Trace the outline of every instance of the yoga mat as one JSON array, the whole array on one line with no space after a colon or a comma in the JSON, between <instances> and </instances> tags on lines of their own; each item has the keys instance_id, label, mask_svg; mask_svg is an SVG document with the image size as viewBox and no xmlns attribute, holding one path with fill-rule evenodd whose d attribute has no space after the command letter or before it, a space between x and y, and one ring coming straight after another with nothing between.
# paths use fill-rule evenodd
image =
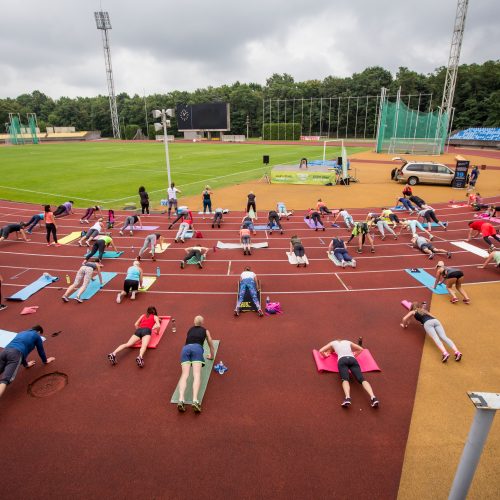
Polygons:
<instances>
[{"instance_id":1,"label":"yoga mat","mask_svg":"<svg viewBox=\"0 0 500 500\"><path fill-rule=\"evenodd\" d=\"M160 244L157 244L155 247L155 255L158 254L160 254L166 251L171 244L169 243L164 243L162 248ZM151 255L151 250L149 252Z\"/></svg>"},{"instance_id":2,"label":"yoga mat","mask_svg":"<svg viewBox=\"0 0 500 500\"><path fill-rule=\"evenodd\" d=\"M156 330L153 330L150 340L147 347L150 348L157 348L158 345L162 337L166 330L172 316L159 316L160 321L160 328ZM136 348L141 348L141 341L139 340L131 347Z\"/></svg>"},{"instance_id":3,"label":"yoga mat","mask_svg":"<svg viewBox=\"0 0 500 500\"><path fill-rule=\"evenodd\" d=\"M489 254L487 251L469 243L464 241L452 241L451 243L456 246L474 254L484 258L487 258Z\"/></svg>"},{"instance_id":4,"label":"yoga mat","mask_svg":"<svg viewBox=\"0 0 500 500\"><path fill-rule=\"evenodd\" d=\"M255 225L254 228L256 230L269 230L269 226L267 225ZM278 226L274 224L272 228L273 232L275 230L279 230L279 228Z\"/></svg>"},{"instance_id":5,"label":"yoga mat","mask_svg":"<svg viewBox=\"0 0 500 500\"><path fill-rule=\"evenodd\" d=\"M103 255L103 258L117 258L123 254L125 252L121 251L117 252L113 251L105 251ZM98 256L98 253L94 255L94 257Z\"/></svg>"},{"instance_id":6,"label":"yoga mat","mask_svg":"<svg viewBox=\"0 0 500 500\"><path fill-rule=\"evenodd\" d=\"M480 218L484 220L487 220L493 223L499 224L500 222L500 218L490 217L486 214L479 214L481 215L477 215L473 216L476 218Z\"/></svg>"},{"instance_id":7,"label":"yoga mat","mask_svg":"<svg viewBox=\"0 0 500 500\"><path fill-rule=\"evenodd\" d=\"M191 264L196 265L199 263L197 262L203 262L205 259L204 255L201 255L201 258L199 259L196 258L196 256L191 257L187 262L187 264Z\"/></svg>"},{"instance_id":8,"label":"yoga mat","mask_svg":"<svg viewBox=\"0 0 500 500\"><path fill-rule=\"evenodd\" d=\"M100 283L98 277L96 277L90 281L89 285L80 297L83 300L87 300L94 296L101 288ZM116 272L101 272L103 282L103 286L113 279L117 274ZM78 289L69 297L72 299L76 298Z\"/></svg>"},{"instance_id":9,"label":"yoga mat","mask_svg":"<svg viewBox=\"0 0 500 500\"><path fill-rule=\"evenodd\" d=\"M287 257L290 264L295 265L299 264L299 263L297 256L292 252L286 252ZM308 257L305 255L300 259L302 260L300 263L302 266L305 262L306 265L309 265Z\"/></svg>"},{"instance_id":10,"label":"yoga mat","mask_svg":"<svg viewBox=\"0 0 500 500\"><path fill-rule=\"evenodd\" d=\"M400 206L395 206L390 208L391 210L404 211L408 209L402 205L398 205Z\"/></svg>"},{"instance_id":11,"label":"yoga mat","mask_svg":"<svg viewBox=\"0 0 500 500\"><path fill-rule=\"evenodd\" d=\"M448 207L453 208L462 208L468 206L465 202L464 204L452 204L448 205Z\"/></svg>"},{"instance_id":12,"label":"yoga mat","mask_svg":"<svg viewBox=\"0 0 500 500\"><path fill-rule=\"evenodd\" d=\"M312 219L308 219L304 218L304 221L308 227L312 229L316 229L316 225L315 227L314 222ZM318 227L318 229L323 229L324 226L321 223Z\"/></svg>"},{"instance_id":13,"label":"yoga mat","mask_svg":"<svg viewBox=\"0 0 500 500\"><path fill-rule=\"evenodd\" d=\"M317 367L318 372L328 371L338 373L338 357L336 353L333 353L329 356L325 358L317 350L313 350L313 357ZM362 372L381 371L368 349L363 349L356 358L360 366Z\"/></svg>"},{"instance_id":14,"label":"yoga mat","mask_svg":"<svg viewBox=\"0 0 500 500\"><path fill-rule=\"evenodd\" d=\"M402 300L401 303L402 306L408 310L411 310L412 304L410 301L406 300Z\"/></svg>"},{"instance_id":15,"label":"yoga mat","mask_svg":"<svg viewBox=\"0 0 500 500\"><path fill-rule=\"evenodd\" d=\"M47 286L60 279L57 277L51 276L47 274L47 276L42 275L42 276L32 283L11 296L6 298L6 300L17 301L23 301L27 299L32 295Z\"/></svg>"},{"instance_id":16,"label":"yoga mat","mask_svg":"<svg viewBox=\"0 0 500 500\"><path fill-rule=\"evenodd\" d=\"M63 244L63 245L66 244L70 243L81 237L81 231L76 231L78 232L72 232L64 237L58 240L58 243Z\"/></svg>"},{"instance_id":17,"label":"yoga mat","mask_svg":"<svg viewBox=\"0 0 500 500\"><path fill-rule=\"evenodd\" d=\"M137 231L150 231L155 230L159 228L159 226L155 226L143 225L142 228L139 226L134 226L133 225L132 230ZM126 228L126 230L130 230L130 228Z\"/></svg>"},{"instance_id":18,"label":"yoga mat","mask_svg":"<svg viewBox=\"0 0 500 500\"><path fill-rule=\"evenodd\" d=\"M342 262L338 260L335 256L333 252L331 252L327 251L328 258L337 266L342 267ZM356 267L356 263L355 259L353 259L349 262L345 262L347 263L344 265L349 266L354 268Z\"/></svg>"},{"instance_id":19,"label":"yoga mat","mask_svg":"<svg viewBox=\"0 0 500 500\"><path fill-rule=\"evenodd\" d=\"M0 348L5 348L14 338L17 334L16 332L12 332L0 329ZM46 341L46 338L42 336L42 341Z\"/></svg>"},{"instance_id":20,"label":"yoga mat","mask_svg":"<svg viewBox=\"0 0 500 500\"><path fill-rule=\"evenodd\" d=\"M39 307L40 306L30 306L23 308L23 309L20 314L23 315L31 314L36 313Z\"/></svg>"},{"instance_id":21,"label":"yoga mat","mask_svg":"<svg viewBox=\"0 0 500 500\"><path fill-rule=\"evenodd\" d=\"M240 249L244 246L240 243L225 243L218 241L216 246L220 249ZM253 243L249 246L256 249L263 248L268 248L268 243L266 242L261 242L257 243Z\"/></svg>"},{"instance_id":22,"label":"yoga mat","mask_svg":"<svg viewBox=\"0 0 500 500\"><path fill-rule=\"evenodd\" d=\"M443 227L438 224L434 222L432 222L431 225L431 227ZM425 227L429 226L428 225L428 222L425 221L420 223ZM448 225L447 221L442 223L447 227Z\"/></svg>"},{"instance_id":23,"label":"yoga mat","mask_svg":"<svg viewBox=\"0 0 500 500\"><path fill-rule=\"evenodd\" d=\"M157 278L156 276L143 276L143 287L138 289L141 292L146 292L152 285L155 282Z\"/></svg>"},{"instance_id":24,"label":"yoga mat","mask_svg":"<svg viewBox=\"0 0 500 500\"><path fill-rule=\"evenodd\" d=\"M414 272L410 269L404 269L407 273L434 293L440 295L444 294L448 294L446 287L443 283L439 284L436 289L432 288L435 282L435 277L430 274L420 267L418 270L420 272Z\"/></svg>"},{"instance_id":25,"label":"yoga mat","mask_svg":"<svg viewBox=\"0 0 500 500\"><path fill-rule=\"evenodd\" d=\"M206 359L206 355L210 353L207 342L204 346L205 359L206 361L204 366L201 371L201 383L198 398L200 403L202 402L213 368L214 363L217 353L220 341L218 340L213 340L214 348L214 359L210 360ZM192 385L193 379L192 370L187 380L187 385L185 393L185 403L192 404ZM176 404L179 402L179 390L177 385L170 402Z\"/></svg>"}]
</instances>

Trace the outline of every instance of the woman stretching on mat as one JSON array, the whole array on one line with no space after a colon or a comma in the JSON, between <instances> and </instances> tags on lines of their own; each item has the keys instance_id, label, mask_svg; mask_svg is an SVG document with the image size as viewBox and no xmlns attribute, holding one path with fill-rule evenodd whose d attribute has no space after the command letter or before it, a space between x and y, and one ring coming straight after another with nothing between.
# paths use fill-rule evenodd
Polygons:
<instances>
[{"instance_id":1,"label":"woman stretching on mat","mask_svg":"<svg viewBox=\"0 0 500 500\"><path fill-rule=\"evenodd\" d=\"M47 246L51 246L50 240L51 234L54 241L51 245L59 246L57 236L57 226L55 220L55 214L51 210L51 205L45 205L44 210L44 216L46 231L46 236Z\"/></svg>"},{"instance_id":2,"label":"woman stretching on mat","mask_svg":"<svg viewBox=\"0 0 500 500\"><path fill-rule=\"evenodd\" d=\"M61 205L60 204L54 212L54 217L62 217L73 214L74 213L72 208L74 204L74 202L70 200L70 201L66 202Z\"/></svg>"},{"instance_id":3,"label":"woman stretching on mat","mask_svg":"<svg viewBox=\"0 0 500 500\"><path fill-rule=\"evenodd\" d=\"M280 232L280 234L283 234L283 229L281 225L279 215L277 211L273 210L270 210L268 214L268 222L267 226L269 229L270 234L272 234L273 230L275 227L279 228Z\"/></svg>"},{"instance_id":4,"label":"woman stretching on mat","mask_svg":"<svg viewBox=\"0 0 500 500\"><path fill-rule=\"evenodd\" d=\"M500 266L500 251L494 249L490 251L488 256L483 264L483 265L477 267L481 268L485 268L493 259L495 265L498 269Z\"/></svg>"},{"instance_id":5,"label":"woman stretching on mat","mask_svg":"<svg viewBox=\"0 0 500 500\"><path fill-rule=\"evenodd\" d=\"M374 241L372 236L370 233L370 228L366 222L357 222L354 226L350 237L346 244L348 244L356 237L358 237L358 245L357 252L362 254L362 249L365 242L366 237L370 243L371 247L370 252L375 253Z\"/></svg>"},{"instance_id":6,"label":"woman stretching on mat","mask_svg":"<svg viewBox=\"0 0 500 500\"><path fill-rule=\"evenodd\" d=\"M250 231L247 227L242 227L240 230L240 241L243 247L244 253L244 255L251 255L251 238Z\"/></svg>"},{"instance_id":7,"label":"woman stretching on mat","mask_svg":"<svg viewBox=\"0 0 500 500\"><path fill-rule=\"evenodd\" d=\"M81 219L80 220L80 224L87 223L88 225L90 218L93 216L95 218L97 217L99 210L100 212L100 207L96 205L97 206L87 208L85 213Z\"/></svg>"},{"instance_id":8,"label":"woman stretching on mat","mask_svg":"<svg viewBox=\"0 0 500 500\"><path fill-rule=\"evenodd\" d=\"M334 257L341 263L342 267L345 267L349 263L353 261L353 258L349 254L346 248L345 244L343 240L339 238L333 238L329 245L328 250L331 254L333 252ZM355 263L353 263L353 267L355 267Z\"/></svg>"},{"instance_id":9,"label":"woman stretching on mat","mask_svg":"<svg viewBox=\"0 0 500 500\"><path fill-rule=\"evenodd\" d=\"M347 228L349 230L351 229L351 225L354 225L354 221L352 216L350 215L348 211L342 208L340 208L333 221L333 224L335 224L338 218L341 217L343 218Z\"/></svg>"},{"instance_id":10,"label":"woman stretching on mat","mask_svg":"<svg viewBox=\"0 0 500 500\"><path fill-rule=\"evenodd\" d=\"M382 207L380 217L387 219L392 223L394 227L398 224L400 223L400 221L398 217L392 210L385 207Z\"/></svg>"},{"instance_id":11,"label":"woman stretching on mat","mask_svg":"<svg viewBox=\"0 0 500 500\"><path fill-rule=\"evenodd\" d=\"M300 264L302 264L306 265L304 259L305 253L305 249L300 239L297 235L293 235L290 240L290 252L294 254L296 256L297 260L297 266L298 268Z\"/></svg>"},{"instance_id":12,"label":"woman stretching on mat","mask_svg":"<svg viewBox=\"0 0 500 500\"><path fill-rule=\"evenodd\" d=\"M331 215L332 213L332 211L327 207L326 203L323 202L321 198L317 201L316 209L322 215L326 214L327 215Z\"/></svg>"},{"instance_id":13,"label":"woman stretching on mat","mask_svg":"<svg viewBox=\"0 0 500 500\"><path fill-rule=\"evenodd\" d=\"M213 229L217 223L218 228L220 228L220 226L223 221L223 209L221 208L216 208L214 212L214 216L212 222L212 227Z\"/></svg>"},{"instance_id":14,"label":"woman stretching on mat","mask_svg":"<svg viewBox=\"0 0 500 500\"><path fill-rule=\"evenodd\" d=\"M379 406L379 401L374 394L373 390L369 382L364 379L358 362L355 356L363 351L362 347L348 340L335 340L322 347L319 351L323 357L327 357L334 351L338 357L338 368L345 397L340 406L347 408L351 405L349 374L349 370L368 394L370 398L371 406L375 408Z\"/></svg>"},{"instance_id":15,"label":"woman stretching on mat","mask_svg":"<svg viewBox=\"0 0 500 500\"><path fill-rule=\"evenodd\" d=\"M44 213L38 213L40 214L33 215L29 221L26 224L25 232L28 234L32 234L32 232L39 223L41 226L41 221L45 220L44 219Z\"/></svg>"},{"instance_id":16,"label":"woman stretching on mat","mask_svg":"<svg viewBox=\"0 0 500 500\"><path fill-rule=\"evenodd\" d=\"M161 233L155 233L147 236L144 241L143 245L138 254L137 260L141 260L142 256L146 251L149 246L151 255L154 262L156 260L155 255L156 245L159 244L162 250L165 242L165 238L159 234Z\"/></svg>"},{"instance_id":17,"label":"woman stretching on mat","mask_svg":"<svg viewBox=\"0 0 500 500\"><path fill-rule=\"evenodd\" d=\"M242 227L245 228L249 229L253 234L254 235L256 235L256 233L252 219L248 216L245 216L242 220Z\"/></svg>"},{"instance_id":18,"label":"woman stretching on mat","mask_svg":"<svg viewBox=\"0 0 500 500\"><path fill-rule=\"evenodd\" d=\"M403 230L410 230L412 233L412 237L417 237L418 235L416 229L418 228L419 229L428 235L430 241L431 240L433 239L433 235L428 231L427 231L421 223L417 220L411 219L413 220L403 219L402 218L401 227L401 231L400 229L399 235L401 234Z\"/></svg>"},{"instance_id":19,"label":"woman stretching on mat","mask_svg":"<svg viewBox=\"0 0 500 500\"><path fill-rule=\"evenodd\" d=\"M386 230L393 235L395 240L399 239L394 231L389 225L386 220L380 218L377 214L373 213L369 213L366 220L369 225L376 225L381 235L381 240L384 240L386 236L384 231Z\"/></svg>"},{"instance_id":20,"label":"woman stretching on mat","mask_svg":"<svg viewBox=\"0 0 500 500\"><path fill-rule=\"evenodd\" d=\"M444 228L445 232L447 229L447 225L439 220L438 220L434 210L430 207L426 207L418 212L418 215L424 219L427 223L427 227L428 231L431 231L432 223L432 221L437 224Z\"/></svg>"},{"instance_id":21,"label":"woman stretching on mat","mask_svg":"<svg viewBox=\"0 0 500 500\"><path fill-rule=\"evenodd\" d=\"M478 220L469 222L469 232L468 236L467 241L470 241L472 237L477 237L481 233L483 239L489 246L490 251L494 249L495 247L491 239L492 238L498 242L500 242L500 238L499 238L495 229L491 223L485 220ZM476 232L474 236L472 234L475 230Z\"/></svg>"},{"instance_id":22,"label":"woman stretching on mat","mask_svg":"<svg viewBox=\"0 0 500 500\"><path fill-rule=\"evenodd\" d=\"M89 253L85 255L83 264L87 263L89 259L97 253L98 253L97 262L101 261L106 248L110 247L116 252L118 252L111 237L107 235L102 235L97 238L94 242L93 246Z\"/></svg>"},{"instance_id":23,"label":"woman stretching on mat","mask_svg":"<svg viewBox=\"0 0 500 500\"><path fill-rule=\"evenodd\" d=\"M130 294L130 299L135 300L138 289L143 287L143 272L139 261L135 260L132 266L127 269L126 277L124 283L123 291L119 292L115 301L119 304L123 298Z\"/></svg>"},{"instance_id":24,"label":"woman stretching on mat","mask_svg":"<svg viewBox=\"0 0 500 500\"><path fill-rule=\"evenodd\" d=\"M247 196L247 202L246 209L247 215L250 211L252 208L255 215L255 219L257 219L256 206L256 204L255 200L256 196L251 190L250 192Z\"/></svg>"},{"instance_id":25,"label":"woman stretching on mat","mask_svg":"<svg viewBox=\"0 0 500 500\"><path fill-rule=\"evenodd\" d=\"M101 216L94 225L89 228L89 229L82 238L78 241L78 245L81 246L85 242L87 246L90 246L90 242L97 238L104 228L102 227L103 219Z\"/></svg>"},{"instance_id":26,"label":"woman stretching on mat","mask_svg":"<svg viewBox=\"0 0 500 500\"><path fill-rule=\"evenodd\" d=\"M414 302L409 313L402 318L401 327L407 328L411 318L414 317L414 319L422 324L426 333L434 342L442 354L442 361L443 363L447 362L450 356L443 344L443 340L454 352L456 362L460 361L462 357L462 353L458 349L452 340L447 337L444 329L440 321L434 317L423 307L422 303Z\"/></svg>"},{"instance_id":27,"label":"woman stretching on mat","mask_svg":"<svg viewBox=\"0 0 500 500\"><path fill-rule=\"evenodd\" d=\"M181 368L182 372L178 383L179 391L179 400L177 406L178 412L185 412L185 393L187 385L187 381L192 367L193 375L192 391L193 399L192 405L194 412L199 413L203 410L199 401L199 392L201 384L201 370L205 363L204 354L204 342L207 341L210 353L205 357L210 360L214 359L215 351L214 345L210 333L204 326L204 319L201 315L194 318L194 326L189 329L187 335L185 344L181 351Z\"/></svg>"},{"instance_id":28,"label":"woman stretching on mat","mask_svg":"<svg viewBox=\"0 0 500 500\"><path fill-rule=\"evenodd\" d=\"M236 307L234 311L234 316L239 316L241 303L243 302L245 296L245 292L248 290L257 309L258 315L262 317L263 313L258 295L257 278L256 274L251 271L250 267L246 267L244 271L240 274L239 290L237 302Z\"/></svg>"},{"instance_id":29,"label":"woman stretching on mat","mask_svg":"<svg viewBox=\"0 0 500 500\"><path fill-rule=\"evenodd\" d=\"M316 232L320 227L324 232L325 228L323 223L321 219L321 215L320 212L312 208L308 211L308 215L305 217L308 218L314 222L315 230Z\"/></svg>"},{"instance_id":30,"label":"woman stretching on mat","mask_svg":"<svg viewBox=\"0 0 500 500\"><path fill-rule=\"evenodd\" d=\"M22 239L25 241L30 241L26 236L24 229L25 225L24 221L19 223L15 223L9 224L0 229L0 241L7 239L11 233L15 232L18 240Z\"/></svg>"},{"instance_id":31,"label":"woman stretching on mat","mask_svg":"<svg viewBox=\"0 0 500 500\"><path fill-rule=\"evenodd\" d=\"M122 237L125 229L128 227L130 228L129 231L130 235L133 236L133 231L135 223L139 223L139 227L141 230L143 226L142 223L140 216L136 215L132 215L134 216L130 216L126 217L124 224L119 233Z\"/></svg>"},{"instance_id":32,"label":"woman stretching on mat","mask_svg":"<svg viewBox=\"0 0 500 500\"><path fill-rule=\"evenodd\" d=\"M445 266L443 261L439 261L436 266L436 277L434 285L435 290L440 283L444 283L451 297L451 303L457 303L459 299L453 289L454 284L456 289L463 297L463 303L470 304L470 299L465 291L462 287L464 273L459 269Z\"/></svg>"},{"instance_id":33,"label":"woman stretching on mat","mask_svg":"<svg viewBox=\"0 0 500 500\"><path fill-rule=\"evenodd\" d=\"M448 259L451 259L452 253L443 249L435 248L430 241L423 237L417 235L412 238L411 242L415 248L417 248L422 252L428 255L429 260L433 259L435 254L446 254Z\"/></svg>"},{"instance_id":34,"label":"woman stretching on mat","mask_svg":"<svg viewBox=\"0 0 500 500\"><path fill-rule=\"evenodd\" d=\"M146 313L141 315L137 320L134 325L136 329L135 332L126 343L120 345L113 351L107 355L108 359L113 366L117 364L116 354L121 351L131 347L135 344L140 341L141 343L139 354L136 358L136 363L140 368L144 367L144 356L151 338L153 330L159 330L161 322L158 316L157 310L153 305L147 308Z\"/></svg>"},{"instance_id":35,"label":"woman stretching on mat","mask_svg":"<svg viewBox=\"0 0 500 500\"><path fill-rule=\"evenodd\" d=\"M188 230L192 229L193 221L193 219L191 211L187 211L187 212L188 213L184 214L184 218L179 227L178 231L174 240L176 243L180 241L180 242L184 243L185 241L186 234Z\"/></svg>"},{"instance_id":36,"label":"woman stretching on mat","mask_svg":"<svg viewBox=\"0 0 500 500\"><path fill-rule=\"evenodd\" d=\"M69 302L69 296L79 287L75 300L80 303L84 302L80 297L87 288L91 280L94 280L94 272L99 279L101 287L103 286L103 282L101 272L102 265L100 263L88 262L83 264L77 272L74 282L69 286L63 296L61 297L64 302Z\"/></svg>"},{"instance_id":37,"label":"woman stretching on mat","mask_svg":"<svg viewBox=\"0 0 500 500\"><path fill-rule=\"evenodd\" d=\"M409 211L410 215L416 210L416 209L407 198L403 197L401 197L397 199L397 203L396 207L400 205L399 204L403 205L404 208Z\"/></svg>"},{"instance_id":38,"label":"woman stretching on mat","mask_svg":"<svg viewBox=\"0 0 500 500\"><path fill-rule=\"evenodd\" d=\"M207 210L207 208L210 215L212 212L212 207L211 196L213 193L211 190L209 185L207 185L202 193L203 213L204 216Z\"/></svg>"},{"instance_id":39,"label":"woman stretching on mat","mask_svg":"<svg viewBox=\"0 0 500 500\"><path fill-rule=\"evenodd\" d=\"M140 186L138 192L138 193L140 197L140 202L143 216L145 213L149 215L149 196L144 186Z\"/></svg>"},{"instance_id":40,"label":"woman stretching on mat","mask_svg":"<svg viewBox=\"0 0 500 500\"><path fill-rule=\"evenodd\" d=\"M201 269L203 268L202 261L205 259L209 249L205 247L199 246L194 246L192 247L186 248L186 254L180 264L181 269L184 269L185 265L190 259L195 258L197 266Z\"/></svg>"},{"instance_id":41,"label":"woman stretching on mat","mask_svg":"<svg viewBox=\"0 0 500 500\"><path fill-rule=\"evenodd\" d=\"M410 195L409 198L410 201L421 209L425 207L426 205L425 201L419 197L414 195Z\"/></svg>"}]
</instances>

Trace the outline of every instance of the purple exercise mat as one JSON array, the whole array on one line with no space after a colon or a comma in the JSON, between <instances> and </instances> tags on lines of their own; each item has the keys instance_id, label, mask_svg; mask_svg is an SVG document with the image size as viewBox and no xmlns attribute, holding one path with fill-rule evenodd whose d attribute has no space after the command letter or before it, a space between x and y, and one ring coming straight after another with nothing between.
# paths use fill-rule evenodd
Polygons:
<instances>
[{"instance_id":1,"label":"purple exercise mat","mask_svg":"<svg viewBox=\"0 0 500 500\"><path fill-rule=\"evenodd\" d=\"M312 219L308 219L304 218L304 222L306 223L308 227L312 229L316 229L316 227L313 220ZM320 224L321 225L317 226L318 228L322 229L324 226Z\"/></svg>"},{"instance_id":2,"label":"purple exercise mat","mask_svg":"<svg viewBox=\"0 0 500 500\"><path fill-rule=\"evenodd\" d=\"M142 228L138 226L133 226L133 230L136 231L141 230L145 230L149 231L151 230L155 230L159 228L159 226L153 226L143 225Z\"/></svg>"}]
</instances>

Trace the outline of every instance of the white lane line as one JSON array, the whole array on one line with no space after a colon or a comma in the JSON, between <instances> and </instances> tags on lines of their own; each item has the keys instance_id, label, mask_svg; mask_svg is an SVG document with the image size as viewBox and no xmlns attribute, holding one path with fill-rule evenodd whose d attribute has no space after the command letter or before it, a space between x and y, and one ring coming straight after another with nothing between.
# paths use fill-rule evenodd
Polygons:
<instances>
[{"instance_id":1,"label":"white lane line","mask_svg":"<svg viewBox=\"0 0 500 500\"><path fill-rule=\"evenodd\" d=\"M231 259L228 263L227 277L228 276L230 275L231 267L231 261L232 263Z\"/></svg>"},{"instance_id":2,"label":"white lane line","mask_svg":"<svg viewBox=\"0 0 500 500\"><path fill-rule=\"evenodd\" d=\"M20 276L26 272L30 270L30 268L27 268L23 271L22 271L15 275L9 278L12 279L16 279ZM9 268L11 268L14 266L9 266Z\"/></svg>"},{"instance_id":3,"label":"white lane line","mask_svg":"<svg viewBox=\"0 0 500 500\"><path fill-rule=\"evenodd\" d=\"M339 277L338 273L334 273L337 278L347 291L351 291L350 290L346 285L343 280Z\"/></svg>"}]
</instances>

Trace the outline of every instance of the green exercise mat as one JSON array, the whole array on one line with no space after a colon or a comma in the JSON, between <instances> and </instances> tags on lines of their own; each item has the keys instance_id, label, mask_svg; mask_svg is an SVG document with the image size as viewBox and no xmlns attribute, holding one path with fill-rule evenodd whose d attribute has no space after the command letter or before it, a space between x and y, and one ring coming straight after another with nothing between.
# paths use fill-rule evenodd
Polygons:
<instances>
[{"instance_id":1,"label":"green exercise mat","mask_svg":"<svg viewBox=\"0 0 500 500\"><path fill-rule=\"evenodd\" d=\"M212 372L220 341L218 340L213 340L214 348L215 351L213 360L206 359L206 355L210 353L208 343L205 341L204 347L205 365L201 371L201 382L199 394L199 402L201 403L208 384L209 379ZM185 404L192 404L192 384L193 382L192 369L187 381L187 385L185 395ZM178 384L171 398L171 403L177 404L179 401L179 391Z\"/></svg>"}]
</instances>

